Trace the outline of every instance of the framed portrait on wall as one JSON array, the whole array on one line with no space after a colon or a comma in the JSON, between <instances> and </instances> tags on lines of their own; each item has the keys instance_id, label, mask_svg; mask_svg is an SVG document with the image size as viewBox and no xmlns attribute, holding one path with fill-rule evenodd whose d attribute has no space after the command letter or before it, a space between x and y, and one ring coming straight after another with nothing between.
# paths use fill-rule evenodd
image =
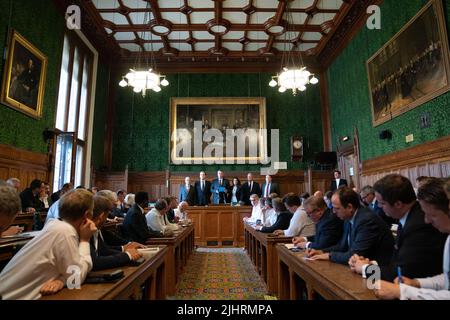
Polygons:
<instances>
[{"instance_id":1,"label":"framed portrait on wall","mask_svg":"<svg viewBox=\"0 0 450 320\"><path fill-rule=\"evenodd\" d=\"M3 82L1 90L1 103L6 105L34 118L40 118L42 114L42 108L44 92L47 63L47 57L15 30L11 30L9 36L7 57L4 69Z\"/></svg>"},{"instance_id":2,"label":"framed portrait on wall","mask_svg":"<svg viewBox=\"0 0 450 320\"><path fill-rule=\"evenodd\" d=\"M257 98L210 97L206 98L172 98L170 113L170 164L256 164L265 163L267 156L267 147L265 98Z\"/></svg>"},{"instance_id":3,"label":"framed portrait on wall","mask_svg":"<svg viewBox=\"0 0 450 320\"><path fill-rule=\"evenodd\" d=\"M442 0L431 0L387 43L367 61L367 69L372 110L373 126L377 126L421 105L450 90L449 46Z\"/></svg>"}]
</instances>

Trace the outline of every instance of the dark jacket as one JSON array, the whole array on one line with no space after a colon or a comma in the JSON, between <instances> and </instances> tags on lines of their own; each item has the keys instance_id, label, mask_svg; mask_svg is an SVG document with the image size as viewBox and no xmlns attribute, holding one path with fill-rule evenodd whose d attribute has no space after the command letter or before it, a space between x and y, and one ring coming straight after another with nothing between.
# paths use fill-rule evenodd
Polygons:
<instances>
[{"instance_id":1,"label":"dark jacket","mask_svg":"<svg viewBox=\"0 0 450 320\"><path fill-rule=\"evenodd\" d=\"M309 248L314 249L320 249L327 248L336 244L337 244L342 237L343 231L343 221L334 214L331 209L327 209L324 213L320 220L315 224L316 232L314 236L307 238L311 243Z\"/></svg>"},{"instance_id":2,"label":"dark jacket","mask_svg":"<svg viewBox=\"0 0 450 320\"><path fill-rule=\"evenodd\" d=\"M141 212L141 210L137 204L135 204L129 209L123 222L123 228L127 236L130 240L144 244L146 243L147 239L156 237L160 237L164 236L160 232L152 230L147 226L147 224L144 213Z\"/></svg>"},{"instance_id":3,"label":"dark jacket","mask_svg":"<svg viewBox=\"0 0 450 320\"><path fill-rule=\"evenodd\" d=\"M218 180L217 178L212 181L211 186L211 192L213 196L213 204L227 203L228 202L228 198L230 191L230 185L228 180L224 178L222 180L222 185L219 185L219 178ZM226 191L220 192L219 190L220 186L225 188L224 190Z\"/></svg>"},{"instance_id":4,"label":"dark jacket","mask_svg":"<svg viewBox=\"0 0 450 320\"><path fill-rule=\"evenodd\" d=\"M275 231L276 230L285 230L289 228L289 225L293 214L288 211L283 211L278 214L276 222L271 226L269 227L263 227L260 231L264 233L271 233Z\"/></svg>"},{"instance_id":5,"label":"dark jacket","mask_svg":"<svg viewBox=\"0 0 450 320\"><path fill-rule=\"evenodd\" d=\"M39 200L39 195L34 195L31 189L32 188L26 188L25 190L20 193L21 203L23 212L24 210L25 212L27 208L33 208L37 211L41 211L44 207L44 203Z\"/></svg>"},{"instance_id":6,"label":"dark jacket","mask_svg":"<svg viewBox=\"0 0 450 320\"><path fill-rule=\"evenodd\" d=\"M238 203L241 201L242 197L242 186L240 185L237 186L236 194L236 198ZM232 201L232 194L234 186L230 186L230 190L228 199L227 203L231 203Z\"/></svg>"},{"instance_id":7,"label":"dark jacket","mask_svg":"<svg viewBox=\"0 0 450 320\"><path fill-rule=\"evenodd\" d=\"M421 278L430 277L442 273L443 252L447 235L440 232L429 224L426 224L424 220L424 214L418 202L417 201L410 211L401 232L398 237L392 258L389 264L381 266L381 276L383 280L393 281L397 275L397 267L400 266L403 275L409 278Z\"/></svg>"},{"instance_id":8,"label":"dark jacket","mask_svg":"<svg viewBox=\"0 0 450 320\"><path fill-rule=\"evenodd\" d=\"M195 187L196 195L195 199L196 203L196 205L200 206L204 206L210 204L211 200L211 184L210 182L205 180L205 186L202 192L201 187L200 181L196 181L194 187Z\"/></svg>"},{"instance_id":9,"label":"dark jacket","mask_svg":"<svg viewBox=\"0 0 450 320\"><path fill-rule=\"evenodd\" d=\"M348 239L351 222L348 220L344 222L344 230L343 235L339 243L323 250L325 252L330 252L330 261L347 265L349 259L354 253L376 261L381 265L386 264L391 259L394 247L394 239L390 229L383 220L368 209L360 206L355 213L356 215L353 226L350 233L350 247L348 244Z\"/></svg>"},{"instance_id":10,"label":"dark jacket","mask_svg":"<svg viewBox=\"0 0 450 320\"><path fill-rule=\"evenodd\" d=\"M121 247L112 247L107 245L104 241L99 232L98 239L98 245L96 250L94 242L94 237L91 237L90 242L90 251L93 264L93 271L113 268L120 267L126 265L131 262L130 258L126 253L122 251Z\"/></svg>"},{"instance_id":11,"label":"dark jacket","mask_svg":"<svg viewBox=\"0 0 450 320\"><path fill-rule=\"evenodd\" d=\"M194 186L191 185L189 189L189 191L187 191L185 184L184 184L180 186L179 193L179 201L186 201L190 206L194 206L196 202L195 203L196 192Z\"/></svg>"},{"instance_id":12,"label":"dark jacket","mask_svg":"<svg viewBox=\"0 0 450 320\"><path fill-rule=\"evenodd\" d=\"M347 180L341 178L339 182L339 186L336 186L336 179L333 179L330 186L330 190L334 192L336 190L341 186L348 186Z\"/></svg>"},{"instance_id":13,"label":"dark jacket","mask_svg":"<svg viewBox=\"0 0 450 320\"><path fill-rule=\"evenodd\" d=\"M253 181L252 188L250 191L250 186L248 182L246 182L242 184L241 193L241 198L240 200L246 204L244 205L251 205L250 198L251 195L253 194L257 194L259 198L260 196L261 198L261 190L260 186L257 182Z\"/></svg>"},{"instance_id":14,"label":"dark jacket","mask_svg":"<svg viewBox=\"0 0 450 320\"><path fill-rule=\"evenodd\" d=\"M281 196L279 187L278 183L274 182L272 182L270 183L269 192L269 196L271 193L275 193L279 196ZM261 189L261 193L263 197L265 195L266 183L263 183Z\"/></svg>"}]
</instances>

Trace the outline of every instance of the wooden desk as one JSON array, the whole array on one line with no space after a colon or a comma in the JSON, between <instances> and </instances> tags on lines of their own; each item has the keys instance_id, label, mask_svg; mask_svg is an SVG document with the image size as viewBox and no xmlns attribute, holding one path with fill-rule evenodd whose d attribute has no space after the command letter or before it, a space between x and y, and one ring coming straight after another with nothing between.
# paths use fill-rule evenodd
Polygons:
<instances>
[{"instance_id":1,"label":"wooden desk","mask_svg":"<svg viewBox=\"0 0 450 320\"><path fill-rule=\"evenodd\" d=\"M276 248L278 255L278 295L280 300L295 300L307 298L309 300L313 300L317 293L325 299L334 300L372 300L377 299L374 293L366 287L366 281L361 276L354 273L346 266L326 261L307 261L303 259L306 253L300 252L292 252L283 245L279 244Z\"/></svg>"},{"instance_id":2,"label":"wooden desk","mask_svg":"<svg viewBox=\"0 0 450 320\"><path fill-rule=\"evenodd\" d=\"M16 217L11 225L18 225L24 227L24 232L33 231L34 219L34 214L32 213L21 213L16 216ZM41 212L39 213L38 213L42 222L42 226L44 224L47 214L47 212Z\"/></svg>"},{"instance_id":3,"label":"wooden desk","mask_svg":"<svg viewBox=\"0 0 450 320\"><path fill-rule=\"evenodd\" d=\"M244 224L245 248L262 279L266 283L269 294L276 294L278 289L277 266L277 252L275 246L279 243L292 243L292 237L282 237L256 231L253 227L248 224Z\"/></svg>"},{"instance_id":4,"label":"wooden desk","mask_svg":"<svg viewBox=\"0 0 450 320\"><path fill-rule=\"evenodd\" d=\"M166 291L168 295L175 295L175 287L182 269L186 265L189 255L194 251L194 225L189 225L188 227L184 227L181 231L177 232L174 237L166 238L153 238L147 241L147 245L166 245L168 248L168 252L166 256Z\"/></svg>"},{"instance_id":5,"label":"wooden desk","mask_svg":"<svg viewBox=\"0 0 450 320\"><path fill-rule=\"evenodd\" d=\"M15 254L27 243L34 238L36 232L32 232L34 233L29 235L27 234L20 234L16 236L11 236L0 238L0 271Z\"/></svg>"},{"instance_id":6,"label":"wooden desk","mask_svg":"<svg viewBox=\"0 0 450 320\"><path fill-rule=\"evenodd\" d=\"M70 290L66 288L54 295L46 296L42 297L43 300L119 300L140 298L145 299L166 299L165 284L165 275L166 271L165 258L169 249L165 246L157 246L161 249L155 255L138 266L129 266L119 268L124 271L125 277L114 283L87 284L83 284L79 290L75 289ZM143 284L145 290L140 291ZM114 270L120 269L116 267Z\"/></svg>"},{"instance_id":7,"label":"wooden desk","mask_svg":"<svg viewBox=\"0 0 450 320\"><path fill-rule=\"evenodd\" d=\"M244 243L244 234L243 217L251 217L252 207L250 206L213 205L201 207L194 206L187 209L188 219L191 219L195 227L195 244L199 246L227 246L242 247Z\"/></svg>"}]
</instances>

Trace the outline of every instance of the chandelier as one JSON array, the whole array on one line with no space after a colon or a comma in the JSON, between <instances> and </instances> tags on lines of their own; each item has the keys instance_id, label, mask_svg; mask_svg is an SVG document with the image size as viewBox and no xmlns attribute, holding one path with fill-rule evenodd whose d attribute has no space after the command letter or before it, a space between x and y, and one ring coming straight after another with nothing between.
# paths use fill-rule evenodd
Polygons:
<instances>
[{"instance_id":1,"label":"chandelier","mask_svg":"<svg viewBox=\"0 0 450 320\"><path fill-rule=\"evenodd\" d=\"M293 37L293 30L289 30L294 24L291 12L286 8L287 18L287 26L285 34L285 44L284 42L285 49L282 54L281 64L282 70L274 76L272 76L272 80L269 82L269 86L274 87L278 86L278 90L281 94L287 90L292 90L292 94L295 96L298 91L305 91L308 84L316 85L319 81L304 65L300 50L294 50L299 46ZM288 50L288 44L292 44L292 48Z\"/></svg>"},{"instance_id":2,"label":"chandelier","mask_svg":"<svg viewBox=\"0 0 450 320\"><path fill-rule=\"evenodd\" d=\"M156 72L156 65L153 53L152 31L150 29L146 32L142 31L140 38L144 40L144 43L140 43L140 49L136 57L135 66L129 70L127 74L123 76L121 81L119 82L119 86L124 87L131 86L134 92L139 93L140 91L145 98L147 90L152 90L155 92L161 92L161 86L168 86L169 83L165 75L162 75ZM146 55L145 67L140 67L143 65L144 47L146 33L150 36L150 64L148 60L148 55ZM144 16L143 24L150 26L150 6L147 2L147 9Z\"/></svg>"}]
</instances>

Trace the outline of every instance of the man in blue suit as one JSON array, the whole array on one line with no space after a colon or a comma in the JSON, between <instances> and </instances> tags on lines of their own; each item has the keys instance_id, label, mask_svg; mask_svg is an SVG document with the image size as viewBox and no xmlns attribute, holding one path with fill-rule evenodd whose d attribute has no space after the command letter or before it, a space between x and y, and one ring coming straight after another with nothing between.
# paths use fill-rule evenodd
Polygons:
<instances>
[{"instance_id":1,"label":"man in blue suit","mask_svg":"<svg viewBox=\"0 0 450 320\"><path fill-rule=\"evenodd\" d=\"M196 195L196 205L198 206L202 206L209 205L211 200L210 201L211 195L211 182L206 180L206 175L204 171L201 171L199 175L200 180L195 182L195 186L194 184Z\"/></svg>"},{"instance_id":2,"label":"man in blue suit","mask_svg":"<svg viewBox=\"0 0 450 320\"><path fill-rule=\"evenodd\" d=\"M186 177L185 178L185 184L184 184L180 186L179 195L179 202L185 201L191 206L195 205L195 197L196 193L194 188L190 183L190 177L188 176Z\"/></svg>"},{"instance_id":3,"label":"man in blue suit","mask_svg":"<svg viewBox=\"0 0 450 320\"><path fill-rule=\"evenodd\" d=\"M294 237L293 242L296 246L305 249L322 249L330 247L338 243L342 236L343 230L343 223L327 206L323 198L318 196L308 197L303 204L305 210L307 214L315 224L316 232L314 236L310 237Z\"/></svg>"},{"instance_id":4,"label":"man in blue suit","mask_svg":"<svg viewBox=\"0 0 450 320\"><path fill-rule=\"evenodd\" d=\"M355 254L361 255L377 261L382 265L390 261L394 248L394 239L389 227L383 220L368 209L360 206L359 195L349 187L341 187L333 194L332 198L333 210L341 220L344 220L344 230L342 238L336 245L320 250L311 250L308 255L315 260L329 260L333 262L347 265L350 258Z\"/></svg>"},{"instance_id":5,"label":"man in blue suit","mask_svg":"<svg viewBox=\"0 0 450 320\"><path fill-rule=\"evenodd\" d=\"M213 204L227 203L227 198L230 191L230 185L228 180L224 179L224 175L222 171L220 169L217 173L217 178L212 181L211 186L211 192L213 195Z\"/></svg>"}]
</instances>

